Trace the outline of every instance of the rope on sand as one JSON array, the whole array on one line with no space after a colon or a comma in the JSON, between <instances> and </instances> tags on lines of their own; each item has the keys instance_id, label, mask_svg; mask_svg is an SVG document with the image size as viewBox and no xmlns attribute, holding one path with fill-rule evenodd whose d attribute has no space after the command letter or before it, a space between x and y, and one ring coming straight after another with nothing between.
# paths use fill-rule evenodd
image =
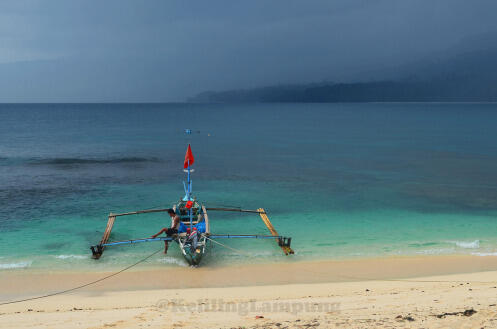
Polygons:
<instances>
[{"instance_id":1,"label":"rope on sand","mask_svg":"<svg viewBox=\"0 0 497 329\"><path fill-rule=\"evenodd\" d=\"M115 276L125 271L134 267L147 260L159 252L163 250L163 248L161 248L144 258L131 265L128 266L116 272L96 280L79 286L64 290L39 296L28 298L5 302L0 303L0 306L4 305L24 302L34 300L41 299L66 293L70 292L98 283L107 279Z\"/></svg>"}]
</instances>

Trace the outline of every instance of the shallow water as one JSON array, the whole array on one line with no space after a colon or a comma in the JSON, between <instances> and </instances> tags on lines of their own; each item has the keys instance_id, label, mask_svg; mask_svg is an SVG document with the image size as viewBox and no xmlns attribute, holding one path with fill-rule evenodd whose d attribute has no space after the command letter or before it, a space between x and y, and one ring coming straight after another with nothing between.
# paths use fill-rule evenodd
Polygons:
<instances>
[{"instance_id":1,"label":"shallow water","mask_svg":"<svg viewBox=\"0 0 497 329\"><path fill-rule=\"evenodd\" d=\"M205 259L205 265L220 266L242 262L265 262L400 255L469 253L482 256L497 255L497 141L496 137L497 104L255 104L251 105L191 104L62 104L0 105L0 270L18 270L23 268L98 269L125 265L144 257L160 247L160 242L107 249L100 261L90 259L89 245L98 243L105 228L108 213L169 206L182 197L182 163L186 146L190 141L195 156L194 195L208 206L242 207L246 209L265 208L280 234L291 236L296 255L284 258L274 242L261 240L227 240L223 242L241 253L215 245ZM170 223L166 215L155 214L118 218L111 239L116 240L149 236ZM212 231L216 233L268 233L262 222L256 215L210 212ZM186 266L174 245L169 255L151 258L148 265ZM185 127L194 130L190 136L184 133Z\"/></svg>"}]
</instances>

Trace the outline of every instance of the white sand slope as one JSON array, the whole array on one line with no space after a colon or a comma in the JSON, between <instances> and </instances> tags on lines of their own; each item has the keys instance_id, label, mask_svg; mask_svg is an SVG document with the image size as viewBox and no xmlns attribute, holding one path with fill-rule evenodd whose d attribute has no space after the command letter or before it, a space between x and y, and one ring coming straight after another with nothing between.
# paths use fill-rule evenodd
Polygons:
<instances>
[{"instance_id":1,"label":"white sand slope","mask_svg":"<svg viewBox=\"0 0 497 329\"><path fill-rule=\"evenodd\" d=\"M301 283L220 287L161 288L133 290L103 285L86 290L23 303L0 306L0 328L311 328L497 328L497 271L443 275L406 279L385 279L350 282ZM2 293L2 299L13 296L13 286L6 295ZM134 280L143 276L143 272L133 272ZM6 287L4 279L10 275L1 277L2 288ZM133 288L133 282L127 282L128 286Z\"/></svg>"}]
</instances>

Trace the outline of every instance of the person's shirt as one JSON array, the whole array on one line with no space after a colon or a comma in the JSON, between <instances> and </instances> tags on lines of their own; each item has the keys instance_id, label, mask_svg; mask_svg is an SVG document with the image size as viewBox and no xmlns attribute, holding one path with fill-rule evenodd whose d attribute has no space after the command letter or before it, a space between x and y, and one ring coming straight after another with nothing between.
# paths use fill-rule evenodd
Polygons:
<instances>
[{"instance_id":1,"label":"person's shirt","mask_svg":"<svg viewBox=\"0 0 497 329\"><path fill-rule=\"evenodd\" d=\"M171 228L178 230L180 225L180 219L178 215L176 214L175 216L171 218ZM175 221L175 220L177 221L175 226L174 227Z\"/></svg>"}]
</instances>

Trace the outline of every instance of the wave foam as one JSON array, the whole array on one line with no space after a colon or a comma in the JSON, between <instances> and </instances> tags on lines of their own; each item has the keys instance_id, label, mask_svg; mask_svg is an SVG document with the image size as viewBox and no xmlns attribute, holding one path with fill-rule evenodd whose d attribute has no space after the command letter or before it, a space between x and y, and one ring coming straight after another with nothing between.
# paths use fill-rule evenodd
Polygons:
<instances>
[{"instance_id":1,"label":"wave foam","mask_svg":"<svg viewBox=\"0 0 497 329\"><path fill-rule=\"evenodd\" d=\"M56 258L61 259L85 259L89 258L89 256L77 255L57 255Z\"/></svg>"},{"instance_id":2,"label":"wave foam","mask_svg":"<svg viewBox=\"0 0 497 329\"><path fill-rule=\"evenodd\" d=\"M32 263L32 261L25 261L27 262L9 263L0 264L0 269L10 269L23 268L30 267Z\"/></svg>"},{"instance_id":3,"label":"wave foam","mask_svg":"<svg viewBox=\"0 0 497 329\"><path fill-rule=\"evenodd\" d=\"M471 253L471 255L480 256L497 256L497 252L475 252Z\"/></svg>"},{"instance_id":4,"label":"wave foam","mask_svg":"<svg viewBox=\"0 0 497 329\"><path fill-rule=\"evenodd\" d=\"M161 258L157 260L157 261L161 263L178 265L184 267L190 266L186 263L186 262L176 258L172 257L164 257L166 258Z\"/></svg>"},{"instance_id":5,"label":"wave foam","mask_svg":"<svg viewBox=\"0 0 497 329\"><path fill-rule=\"evenodd\" d=\"M455 250L454 249L446 248L439 249L441 248L437 249L428 249L424 250L416 251L417 254L431 255L450 254L454 253Z\"/></svg>"},{"instance_id":6,"label":"wave foam","mask_svg":"<svg viewBox=\"0 0 497 329\"><path fill-rule=\"evenodd\" d=\"M454 241L455 245L461 248L472 249L476 249L480 247L480 242L479 240L475 240L470 242L460 241Z\"/></svg>"}]
</instances>

